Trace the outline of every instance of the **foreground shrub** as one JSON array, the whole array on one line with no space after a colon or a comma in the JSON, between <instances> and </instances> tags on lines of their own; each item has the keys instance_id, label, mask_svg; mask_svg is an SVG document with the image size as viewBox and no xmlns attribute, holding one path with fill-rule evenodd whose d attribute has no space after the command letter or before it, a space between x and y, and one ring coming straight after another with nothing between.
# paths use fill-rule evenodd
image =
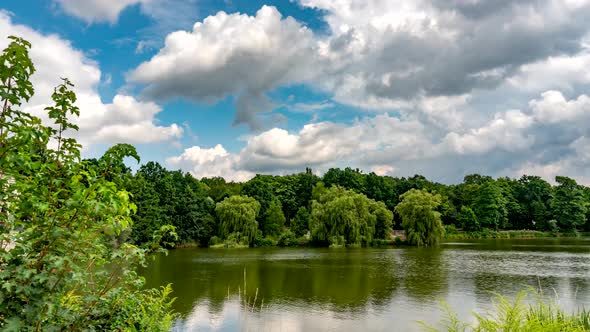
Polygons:
<instances>
[{"instance_id":1,"label":"foreground shrub","mask_svg":"<svg viewBox=\"0 0 590 332\"><path fill-rule=\"evenodd\" d=\"M440 323L441 329L434 328L423 324L428 331L439 331L462 332L466 331L489 332L534 332L551 331L574 332L590 331L590 312L582 309L572 314L565 312L555 304L548 304L542 301L539 294L522 291L511 301L499 295L493 300L493 310L483 315L473 314L476 322L468 323L460 320L454 312L448 306L444 305L445 319ZM533 295L533 303L528 305L525 301L529 294Z\"/></svg>"},{"instance_id":2,"label":"foreground shrub","mask_svg":"<svg viewBox=\"0 0 590 332\"><path fill-rule=\"evenodd\" d=\"M52 97L55 105L46 108L52 127L44 126L40 119L17 109L32 97L34 90L29 78L36 71L28 55L30 44L21 38L10 37L11 43L0 56L0 191L0 329L8 331L69 331L92 330L126 331L131 330L154 331L167 331L175 317L171 312L170 288L155 290L143 290L143 280L134 270L140 265L144 265L148 254L176 239L174 229L167 225L154 235L152 243L143 248L121 243L121 235L129 232L131 216L136 209L127 192L118 188L125 175L123 157L139 158L131 145L118 145L109 149L101 159L94 162L82 161L80 157L80 145L67 133L78 128L67 117L79 114L71 82L66 79L56 88Z\"/></svg>"}]
</instances>

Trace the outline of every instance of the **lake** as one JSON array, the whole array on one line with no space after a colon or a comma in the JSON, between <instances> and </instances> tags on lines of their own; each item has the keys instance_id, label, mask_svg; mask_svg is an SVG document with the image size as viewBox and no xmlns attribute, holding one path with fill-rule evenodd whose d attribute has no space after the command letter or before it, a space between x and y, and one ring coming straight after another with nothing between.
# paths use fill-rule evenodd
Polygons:
<instances>
[{"instance_id":1,"label":"lake","mask_svg":"<svg viewBox=\"0 0 590 332\"><path fill-rule=\"evenodd\" d=\"M441 320L441 300L446 302L464 319L471 319L471 311L482 313L489 309L494 291L510 297L529 286L542 288L544 296L555 301L565 309L574 310L582 306L590 309L590 238L554 239L461 241L445 243L437 248L338 249L245 249L241 250L187 249L171 250L167 256L158 256L142 273L146 278L148 286L157 287L172 282L176 299L174 308L183 315L174 326L175 331L423 331L418 321L434 324ZM244 308L244 287L249 306Z\"/></svg>"}]
</instances>

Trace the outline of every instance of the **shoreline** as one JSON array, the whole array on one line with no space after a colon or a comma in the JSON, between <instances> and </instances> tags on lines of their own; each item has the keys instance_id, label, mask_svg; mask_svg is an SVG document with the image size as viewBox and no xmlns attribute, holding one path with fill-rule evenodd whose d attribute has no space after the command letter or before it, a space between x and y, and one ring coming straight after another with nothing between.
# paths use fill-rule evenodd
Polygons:
<instances>
[{"instance_id":1,"label":"shoreline","mask_svg":"<svg viewBox=\"0 0 590 332\"><path fill-rule=\"evenodd\" d=\"M567 238L590 237L590 232L571 232L565 233L547 232L527 230L510 230L496 231L486 230L488 231L473 232L456 231L450 234L446 234L441 238L441 243L460 240L509 240L513 239L528 240L539 239L562 238ZM410 245L403 239L403 235L398 232L396 237L386 240L374 240L370 246L348 246L344 245L340 246L314 246L309 242L301 241L296 244L285 246L278 245L275 240L271 245L268 241L263 245L256 245L252 247L244 244L235 244L227 245L223 243L207 246L202 246L195 242L177 244L173 249L186 249L195 248L223 250L224 249L274 248L374 248L397 247L407 247Z\"/></svg>"},{"instance_id":2,"label":"shoreline","mask_svg":"<svg viewBox=\"0 0 590 332\"><path fill-rule=\"evenodd\" d=\"M450 240L474 240L497 239L530 239L553 238L572 238L590 236L590 232L548 232L529 230L503 230L501 231L485 230L484 231L474 232L456 231L452 233L446 233L442 239L443 241Z\"/></svg>"}]
</instances>

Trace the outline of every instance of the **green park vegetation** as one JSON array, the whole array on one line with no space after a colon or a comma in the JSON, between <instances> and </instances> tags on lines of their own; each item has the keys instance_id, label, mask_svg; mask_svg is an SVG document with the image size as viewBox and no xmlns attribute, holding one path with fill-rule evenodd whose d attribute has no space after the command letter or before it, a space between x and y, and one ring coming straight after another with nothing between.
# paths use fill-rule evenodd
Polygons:
<instances>
[{"instance_id":1,"label":"green park vegetation","mask_svg":"<svg viewBox=\"0 0 590 332\"><path fill-rule=\"evenodd\" d=\"M572 178L557 176L555 186L537 176L524 175L519 179L490 177L476 174L466 176L461 184L447 185L431 181L420 175L409 177L380 176L374 173L365 174L357 169L329 169L321 178L308 168L302 173L281 176L259 175L244 183L229 182L220 177L196 179L191 174L176 170L167 170L156 162L147 162L134 173L117 158L79 160L79 146L70 136L61 134L77 128L67 120L66 115L77 115L79 111L73 104L75 97L67 80L55 93L56 106L47 110L56 123L53 127L43 127L38 119L13 109L32 95L33 88L27 80L33 69L23 43L12 60L5 57L2 74L4 107L1 119L3 140L17 140L23 134L28 141L19 141L34 163L49 162L49 158L43 154L50 139L57 141L58 147L53 157L61 168L66 162L74 163L85 172L102 168L107 161L117 165L108 167L108 173L98 173L124 193L117 197L126 199L131 208L127 219L119 218L124 224L117 229L116 242L142 246L152 243L154 233L167 225L173 225L178 236L169 246L255 247L262 246L364 246L405 243L422 246L435 245L442 239L537 237L561 235L573 235L590 230L590 188L578 184ZM7 154L15 152L15 143L6 141L3 145L3 172L9 172L11 167L23 167L25 161ZM135 157L132 146L120 146L114 151L120 159L129 154ZM10 176L15 180L29 181L25 171L18 170L19 176ZM406 238L402 239L392 236L392 230L405 230Z\"/></svg>"},{"instance_id":2,"label":"green park vegetation","mask_svg":"<svg viewBox=\"0 0 590 332\"><path fill-rule=\"evenodd\" d=\"M515 179L468 175L461 184L447 185L433 182L420 175L397 178L363 173L357 169L330 169L321 178L308 169L301 173L281 176L259 175L244 183L228 182L221 178L196 179L188 173L168 170L155 162L145 163L134 174L123 162L124 157L140 160L133 146L122 143L111 148L99 159L81 159L81 147L70 133L78 128L68 118L79 115L72 83L65 78L53 95L54 105L46 108L51 125L47 126L38 118L19 109L33 96L34 88L29 79L35 70L28 54L30 43L12 36L10 44L0 56L0 283L0 329L9 331L100 330L162 331L169 329L175 317L171 310L170 286L157 290L143 288L143 279L135 272L137 267L145 264L150 254L163 248L191 245L219 247L301 246L362 247L403 242L391 236L393 229L404 229L409 245L433 246L446 236L537 236L590 230L590 189L567 177L557 177L555 187L536 175Z\"/></svg>"},{"instance_id":3,"label":"green park vegetation","mask_svg":"<svg viewBox=\"0 0 590 332\"><path fill-rule=\"evenodd\" d=\"M493 310L484 314L473 314L473 322L462 322L448 305L444 304L445 317L438 327L432 327L424 324L425 330L433 332L466 332L470 331L477 332L495 332L508 331L529 332L546 331L579 332L590 331L590 312L582 308L574 313L565 312L556 304L542 300L541 294L534 292L521 291L514 299L510 300L498 294L493 301ZM526 300L532 294L532 299Z\"/></svg>"},{"instance_id":4,"label":"green park vegetation","mask_svg":"<svg viewBox=\"0 0 590 332\"><path fill-rule=\"evenodd\" d=\"M11 37L9 45L0 56L0 188L0 329L4 331L79 331L84 330L133 331L165 331L169 329L175 317L171 310L170 288L143 290L143 279L135 273L136 267L145 263L148 255L162 246L172 246L177 241L173 226L163 224L140 247L123 241L122 235L130 232L132 221L131 215L138 209L125 187L123 157L139 159L133 147L128 145L117 145L109 149L99 160L85 161L80 158L80 145L68 133L78 128L68 118L79 114L71 84L66 78L55 90L53 97L54 105L46 108L52 126L44 126L39 118L21 111L19 107L33 96L34 88L29 79L36 70L28 55L30 44L21 38Z\"/></svg>"},{"instance_id":5,"label":"green park vegetation","mask_svg":"<svg viewBox=\"0 0 590 332\"><path fill-rule=\"evenodd\" d=\"M127 168L121 175L134 203L138 206L138 212L132 216L133 228L125 240L138 245L150 240L151 234L161 226L169 224L175 226L179 237L177 246L194 245L220 248L277 246L323 246L340 247L377 246L390 244L435 245L441 240L461 239L510 238L531 238L555 236L574 236L590 230L590 188L578 184L571 178L557 177L555 186L536 176L523 176L519 179L503 178L494 179L488 176L468 175L461 184L449 185L433 182L420 175L399 178L364 173L355 169L330 169L320 178L309 169L301 173L281 176L259 175L244 183L229 182L221 178L209 178L197 179L187 173L167 170L157 163L150 161L133 174ZM393 230L405 230L406 238L397 238L391 234Z\"/></svg>"}]
</instances>

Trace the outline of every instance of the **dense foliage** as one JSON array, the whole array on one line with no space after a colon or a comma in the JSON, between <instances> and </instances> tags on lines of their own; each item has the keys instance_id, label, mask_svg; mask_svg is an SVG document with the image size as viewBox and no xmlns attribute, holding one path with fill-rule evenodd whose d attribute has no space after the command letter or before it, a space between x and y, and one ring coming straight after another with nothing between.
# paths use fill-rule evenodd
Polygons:
<instances>
[{"instance_id":1,"label":"dense foliage","mask_svg":"<svg viewBox=\"0 0 590 332\"><path fill-rule=\"evenodd\" d=\"M234 234L239 238L245 237L247 243L251 243L254 239L258 230L258 224L256 220L260 210L260 204L253 198L245 196L232 196L225 199L221 202L217 204L215 211L219 220L220 225L219 234L224 238L228 237Z\"/></svg>"},{"instance_id":2,"label":"dense foliage","mask_svg":"<svg viewBox=\"0 0 590 332\"><path fill-rule=\"evenodd\" d=\"M577 332L583 332L590 331L590 312L583 308L572 314L561 309L557 303L547 303L543 301L541 294L535 293L532 299L527 298L528 292L520 291L512 301L498 294L493 301L493 310L484 314L474 314L471 322L460 320L458 316L449 306L445 305L444 320L440 323L441 329L422 324L428 331L437 332L490 332L513 331L531 332L546 331Z\"/></svg>"},{"instance_id":3,"label":"dense foliage","mask_svg":"<svg viewBox=\"0 0 590 332\"><path fill-rule=\"evenodd\" d=\"M345 245L370 245L377 231L381 234L389 234L389 228L393 215L382 202L377 202L351 190L336 186L326 189L322 186L317 188L312 205L311 226L311 238L320 243L328 243L332 246ZM377 230L378 227L385 228Z\"/></svg>"},{"instance_id":4,"label":"dense foliage","mask_svg":"<svg viewBox=\"0 0 590 332\"><path fill-rule=\"evenodd\" d=\"M227 182L222 178L205 178L200 180L179 171L168 171L155 162L141 166L135 175L129 174L126 184L138 209L137 214L133 215L134 225L130 238L133 243L140 244L148 240L151 233L163 224L175 225L181 243L194 243L202 246L225 241L230 234L223 228L224 222L216 211L216 205L230 197L242 195L258 202L260 209L254 218L257 224L256 230L251 222L247 242L251 245L276 245L282 237L282 244L346 245L369 245L384 240L392 240L391 229L404 229L401 208L396 209L407 193L413 189L432 194L438 203L431 210L440 215L440 220L444 226L475 235L496 234L503 230L526 230L544 232L572 232L590 229L590 189L567 177L557 177L555 186L537 176L524 176L519 179L501 178L496 179L476 174L466 176L462 184L446 185L430 181L419 175L407 178L398 178L368 174L352 169L331 169L322 177L316 176L308 169L302 173L283 176L259 175L244 183Z\"/></svg>"},{"instance_id":5,"label":"dense foliage","mask_svg":"<svg viewBox=\"0 0 590 332\"><path fill-rule=\"evenodd\" d=\"M161 242L174 243L176 239L173 227L169 226L158 229L151 239L144 240L150 244L146 250L120 241L132 224L131 216L137 207L131 202L129 192L120 187L124 180L123 157L131 157L139 160L134 148L128 145L118 145L110 148L100 160L80 161L80 144L68 136L68 132L77 128L68 118L81 112L74 105L77 97L71 89L73 85L65 78L52 95L54 106L45 108L53 126L44 126L40 119L20 110L20 106L31 98L34 92L30 79L35 70L28 54L30 44L22 39L11 36L11 43L0 56L0 97L2 104L0 123L0 328L7 331L122 330L163 331L168 330L174 317L170 312L169 287L160 290L142 290L143 280L134 272L137 266L144 263L149 251L157 248Z\"/></svg>"},{"instance_id":6,"label":"dense foliage","mask_svg":"<svg viewBox=\"0 0 590 332\"><path fill-rule=\"evenodd\" d=\"M436 245L441 238L444 232L444 228L441 219L441 213L435 210L441 205L441 196L437 194L432 194L424 190L412 189L401 196L402 201L396 206L395 211L401 216L402 222L402 226L404 229L409 243L413 245L422 246L431 246Z\"/></svg>"}]
</instances>

